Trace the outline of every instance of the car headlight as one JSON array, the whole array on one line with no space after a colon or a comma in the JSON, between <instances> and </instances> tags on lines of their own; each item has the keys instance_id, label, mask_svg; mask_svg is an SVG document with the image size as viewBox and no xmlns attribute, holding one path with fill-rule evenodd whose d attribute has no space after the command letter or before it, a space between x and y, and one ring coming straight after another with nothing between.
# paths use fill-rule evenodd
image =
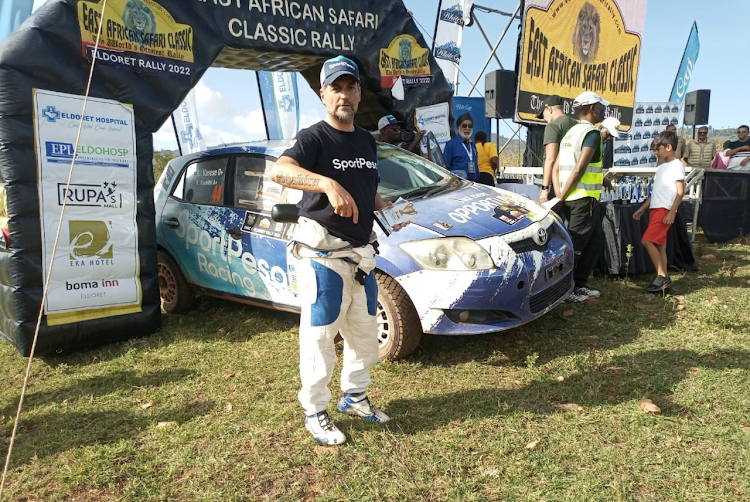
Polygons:
<instances>
[{"instance_id":1,"label":"car headlight","mask_svg":"<svg viewBox=\"0 0 750 502\"><path fill-rule=\"evenodd\" d=\"M484 248L471 239L464 237L449 237L443 238L407 242L400 244L401 249L416 261L422 268L430 270L449 270L454 271L477 270L485 270L494 268L491 257Z\"/></svg>"}]
</instances>

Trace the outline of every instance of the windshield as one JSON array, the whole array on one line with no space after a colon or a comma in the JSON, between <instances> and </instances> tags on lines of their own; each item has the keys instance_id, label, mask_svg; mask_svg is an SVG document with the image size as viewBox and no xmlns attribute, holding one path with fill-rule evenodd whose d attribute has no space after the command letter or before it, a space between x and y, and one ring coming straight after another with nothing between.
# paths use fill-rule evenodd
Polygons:
<instances>
[{"instance_id":1,"label":"windshield","mask_svg":"<svg viewBox=\"0 0 750 502\"><path fill-rule=\"evenodd\" d=\"M378 191L385 200L394 200L400 197L408 198L410 196L431 194L462 185L460 180L445 169L419 156L390 145L378 143L378 169L380 176Z\"/></svg>"}]
</instances>

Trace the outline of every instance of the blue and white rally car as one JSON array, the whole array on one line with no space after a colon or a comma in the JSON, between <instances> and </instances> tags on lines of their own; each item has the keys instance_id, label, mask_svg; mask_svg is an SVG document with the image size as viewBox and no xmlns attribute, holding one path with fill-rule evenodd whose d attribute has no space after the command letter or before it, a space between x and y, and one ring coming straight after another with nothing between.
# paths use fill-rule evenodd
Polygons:
<instances>
[{"instance_id":1,"label":"blue and white rally car","mask_svg":"<svg viewBox=\"0 0 750 502\"><path fill-rule=\"evenodd\" d=\"M494 332L519 326L540 316L559 304L572 291L573 248L568 234L555 215L534 202L513 193L459 179L446 170L418 156L386 144L378 144L380 193L386 201L401 197L411 202L412 223L387 237L376 224L380 247L377 259L379 344L381 360L406 357L416 349L423 334L468 335ZM274 163L284 150L287 142L263 142L214 149L173 159L165 169L155 189L160 291L165 312L187 311L198 292L283 311L300 311L295 260L287 254L295 224L275 222L270 216L273 205L298 202L302 192L277 185L268 176Z\"/></svg>"}]
</instances>

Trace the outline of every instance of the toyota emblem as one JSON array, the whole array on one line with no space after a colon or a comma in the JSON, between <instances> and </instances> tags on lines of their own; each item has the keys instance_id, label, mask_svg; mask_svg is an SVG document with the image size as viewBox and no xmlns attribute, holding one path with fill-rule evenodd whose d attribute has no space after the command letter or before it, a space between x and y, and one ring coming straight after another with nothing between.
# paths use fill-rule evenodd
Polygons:
<instances>
[{"instance_id":1,"label":"toyota emblem","mask_svg":"<svg viewBox=\"0 0 750 502\"><path fill-rule=\"evenodd\" d=\"M539 227L537 231L538 232L534 235L533 239L535 243L541 246L545 244L546 244L548 238L547 231L543 228Z\"/></svg>"}]
</instances>

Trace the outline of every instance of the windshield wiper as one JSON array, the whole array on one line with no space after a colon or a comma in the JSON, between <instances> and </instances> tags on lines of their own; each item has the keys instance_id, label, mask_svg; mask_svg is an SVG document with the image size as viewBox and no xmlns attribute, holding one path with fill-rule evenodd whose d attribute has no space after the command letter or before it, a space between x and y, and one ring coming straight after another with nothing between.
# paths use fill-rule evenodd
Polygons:
<instances>
[{"instance_id":1,"label":"windshield wiper","mask_svg":"<svg viewBox=\"0 0 750 502\"><path fill-rule=\"evenodd\" d=\"M400 197L408 200L408 198L422 195L430 193L435 187L434 185L424 186L415 188L400 195Z\"/></svg>"}]
</instances>

